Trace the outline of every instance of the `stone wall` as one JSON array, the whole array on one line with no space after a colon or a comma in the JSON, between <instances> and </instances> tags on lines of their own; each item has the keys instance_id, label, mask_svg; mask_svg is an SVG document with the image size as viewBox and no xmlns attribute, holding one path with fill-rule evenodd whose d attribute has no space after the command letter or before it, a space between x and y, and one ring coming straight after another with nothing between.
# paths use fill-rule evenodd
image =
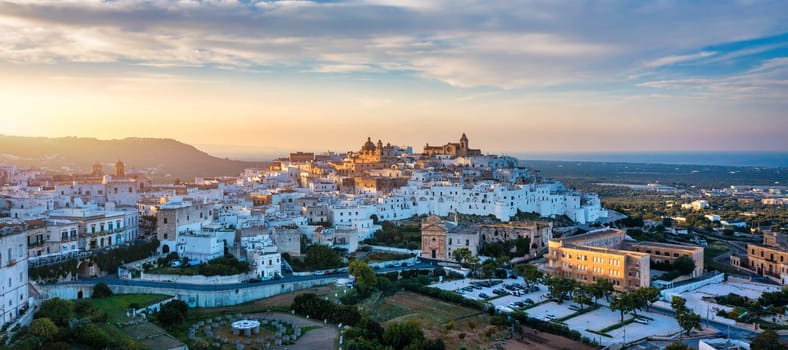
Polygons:
<instances>
[{"instance_id":1,"label":"stone wall","mask_svg":"<svg viewBox=\"0 0 788 350\"><path fill-rule=\"evenodd\" d=\"M212 285L229 284L242 283L250 278L250 274L240 274L224 276L213 276L191 275L158 274L142 273L140 280L146 281L169 282L185 284L206 285Z\"/></svg>"},{"instance_id":2,"label":"stone wall","mask_svg":"<svg viewBox=\"0 0 788 350\"><path fill-rule=\"evenodd\" d=\"M182 289L174 287L156 287L125 285L109 285L114 294L128 294L139 293L172 295L186 302L191 307L219 307L236 305L285 293L336 283L337 277L326 276L326 278L304 281L251 285L236 289L202 290ZM90 297L93 285L67 284L41 286L49 298L59 297L63 299L75 300L81 290L83 297Z\"/></svg>"}]
</instances>

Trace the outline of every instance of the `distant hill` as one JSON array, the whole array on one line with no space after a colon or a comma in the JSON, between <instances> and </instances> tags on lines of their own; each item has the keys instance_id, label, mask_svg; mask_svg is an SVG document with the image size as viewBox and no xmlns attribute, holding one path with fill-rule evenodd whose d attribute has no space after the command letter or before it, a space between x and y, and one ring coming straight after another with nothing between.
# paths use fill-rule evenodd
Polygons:
<instances>
[{"instance_id":1,"label":"distant hill","mask_svg":"<svg viewBox=\"0 0 788 350\"><path fill-rule=\"evenodd\" d=\"M214 157L190 145L170 139L140 138L128 138L116 140L101 140L90 138L64 137L60 138L26 137L0 135L0 163L39 168L55 173L67 174L72 173L89 173L93 163L100 162L104 167L104 172L111 175L114 171L112 165L119 160L126 162L126 168L144 171L155 180L171 181L176 178L191 180L197 176L234 176L240 174L243 169L253 167L261 167L263 163L231 160Z\"/></svg>"}]
</instances>

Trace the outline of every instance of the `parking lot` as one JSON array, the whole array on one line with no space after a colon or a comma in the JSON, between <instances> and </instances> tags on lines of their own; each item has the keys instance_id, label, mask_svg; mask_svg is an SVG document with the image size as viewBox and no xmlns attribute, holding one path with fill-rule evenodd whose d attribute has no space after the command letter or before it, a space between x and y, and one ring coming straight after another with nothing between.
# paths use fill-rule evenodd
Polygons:
<instances>
[{"instance_id":1,"label":"parking lot","mask_svg":"<svg viewBox=\"0 0 788 350\"><path fill-rule=\"evenodd\" d=\"M548 289L543 285L539 284L535 286L530 290L526 289L521 279L509 279L477 280L465 279L437 284L432 286L440 289L454 291L464 296L469 299L487 301L495 306L497 310L508 312L537 304L545 300L545 295ZM558 317L562 316L554 315Z\"/></svg>"},{"instance_id":2,"label":"parking lot","mask_svg":"<svg viewBox=\"0 0 788 350\"><path fill-rule=\"evenodd\" d=\"M457 292L470 299L477 300L484 300L494 305L497 310L508 312L523 308L512 304L520 302L526 308L522 311L531 317L544 320L556 320L575 314L579 309L577 305L569 300L560 304L547 300L548 288L538 283L539 290L519 293L514 290L506 289L505 286L514 284L523 286L522 279L502 279L492 280L495 285L481 287L481 283L489 283L489 280L477 280L465 279L432 285L433 287ZM625 339L631 341L653 335L670 335L679 331L679 327L673 318L659 314L640 311L638 314L647 316L650 320L643 320L643 323L631 323L625 326L607 332L610 337L602 336L587 330L599 331L607 327L620 323L620 314L616 311L611 311L604 300L600 300L601 308L563 321L571 329L579 331L583 336L600 341L604 345L620 343ZM507 294L495 294L495 289L503 289ZM525 305L528 298L534 303ZM626 315L624 319L630 319L632 315ZM484 294L489 298L481 298Z\"/></svg>"}]
</instances>

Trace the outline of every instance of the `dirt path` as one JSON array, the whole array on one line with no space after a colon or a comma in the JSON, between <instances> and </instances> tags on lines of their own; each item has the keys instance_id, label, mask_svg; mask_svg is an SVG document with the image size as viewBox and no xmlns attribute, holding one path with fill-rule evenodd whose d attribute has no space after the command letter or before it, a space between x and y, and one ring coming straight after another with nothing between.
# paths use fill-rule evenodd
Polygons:
<instances>
[{"instance_id":1,"label":"dirt path","mask_svg":"<svg viewBox=\"0 0 788 350\"><path fill-rule=\"evenodd\" d=\"M321 322L314 321L290 314L278 313L271 313L270 317L304 328L306 327L317 326L322 328L313 329L304 334L295 344L285 347L289 350L304 350L327 349L335 349L335 344L337 344L339 335L337 328L331 324L325 325ZM260 316L267 316L270 314L257 314Z\"/></svg>"}]
</instances>

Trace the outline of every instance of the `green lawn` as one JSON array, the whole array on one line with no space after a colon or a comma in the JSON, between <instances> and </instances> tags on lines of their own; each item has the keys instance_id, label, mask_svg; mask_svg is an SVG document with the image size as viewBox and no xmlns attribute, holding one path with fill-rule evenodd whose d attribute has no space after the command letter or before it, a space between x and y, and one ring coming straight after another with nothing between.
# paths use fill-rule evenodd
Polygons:
<instances>
[{"instance_id":1,"label":"green lawn","mask_svg":"<svg viewBox=\"0 0 788 350\"><path fill-rule=\"evenodd\" d=\"M440 325L455 319L467 317L479 313L477 310L410 292L399 292L392 296L380 299L377 303L366 310L372 317L382 322L396 321L398 322L407 319L414 319L420 321L422 326L429 327L433 325Z\"/></svg>"},{"instance_id":2,"label":"green lawn","mask_svg":"<svg viewBox=\"0 0 788 350\"><path fill-rule=\"evenodd\" d=\"M163 300L170 298L170 296L157 294L118 294L109 297L96 299L89 299L94 305L107 314L110 322L114 322L123 321L127 319L126 313L129 309L129 305L135 303L141 307L149 306Z\"/></svg>"}]
</instances>

